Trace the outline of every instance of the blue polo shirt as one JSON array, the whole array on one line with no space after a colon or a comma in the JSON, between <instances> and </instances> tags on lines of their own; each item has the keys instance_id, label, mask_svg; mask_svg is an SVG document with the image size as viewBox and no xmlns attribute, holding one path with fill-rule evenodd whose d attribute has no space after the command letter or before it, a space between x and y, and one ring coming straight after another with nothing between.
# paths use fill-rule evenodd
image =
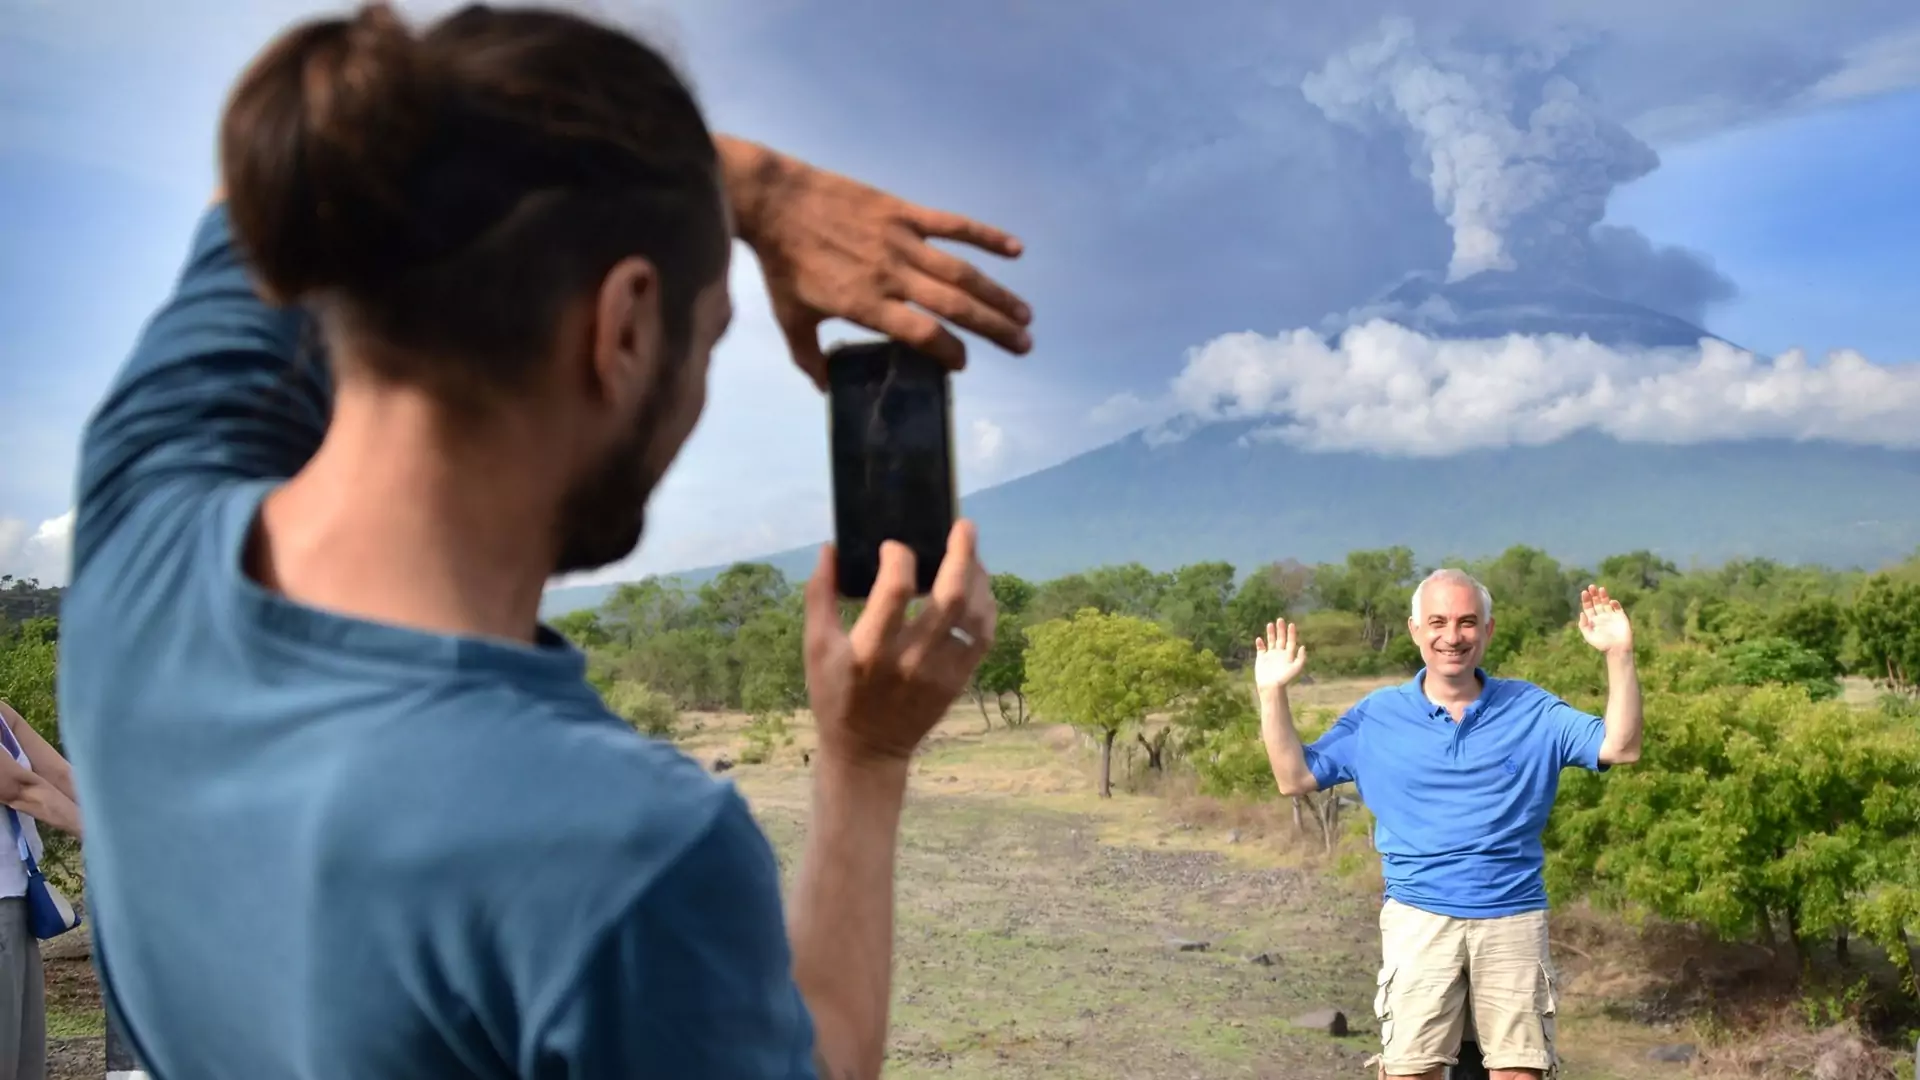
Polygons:
<instances>
[{"instance_id":1,"label":"blue polo shirt","mask_svg":"<svg viewBox=\"0 0 1920 1080\"><path fill-rule=\"evenodd\" d=\"M1306 750L1306 763L1323 790L1351 781L1376 819L1376 847L1381 856L1387 897L1417 909L1458 918L1492 918L1547 908L1542 834L1557 793L1560 771L1571 765L1604 772L1599 756L1605 723L1532 683L1481 676L1484 690L1457 722L1422 689L1424 669L1409 682L1370 693Z\"/></svg>"},{"instance_id":2,"label":"blue polo shirt","mask_svg":"<svg viewBox=\"0 0 1920 1080\"><path fill-rule=\"evenodd\" d=\"M327 431L332 391L305 315L260 302L218 207L206 216L175 292L153 319L84 433L72 573L61 616L60 716L86 819L87 898L104 992L151 1075L161 1080L501 1080L645 1076L811 1079L813 1027L792 975L775 855L738 793L669 745L644 738L606 708L585 678L585 657L548 629L533 643L419 632L307 607L259 587L241 568L262 498L306 463Z\"/></svg>"}]
</instances>

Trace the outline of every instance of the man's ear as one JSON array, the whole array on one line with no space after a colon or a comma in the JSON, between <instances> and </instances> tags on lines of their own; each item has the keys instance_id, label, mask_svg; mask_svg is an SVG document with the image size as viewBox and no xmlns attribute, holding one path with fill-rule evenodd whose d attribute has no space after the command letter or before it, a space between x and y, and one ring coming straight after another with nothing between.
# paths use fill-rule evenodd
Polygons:
<instances>
[{"instance_id":1,"label":"man's ear","mask_svg":"<svg viewBox=\"0 0 1920 1080\"><path fill-rule=\"evenodd\" d=\"M603 278L595 300L591 341L593 353L589 367L590 391L597 398L624 407L631 406L633 398L652 385L660 359L661 321L659 272L649 260L631 256L614 265Z\"/></svg>"}]
</instances>

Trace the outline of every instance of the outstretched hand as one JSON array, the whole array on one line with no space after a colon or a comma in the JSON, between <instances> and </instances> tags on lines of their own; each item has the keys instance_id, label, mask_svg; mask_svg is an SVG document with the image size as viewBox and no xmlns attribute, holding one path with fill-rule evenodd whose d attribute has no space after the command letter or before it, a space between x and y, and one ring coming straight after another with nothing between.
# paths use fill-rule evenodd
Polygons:
<instances>
[{"instance_id":1,"label":"outstretched hand","mask_svg":"<svg viewBox=\"0 0 1920 1080\"><path fill-rule=\"evenodd\" d=\"M754 147L774 164L753 170L733 195L741 232L760 260L774 311L796 364L824 390L827 366L819 344L819 325L828 318L843 318L925 351L955 371L965 366L967 349L944 323L951 322L1019 355L1029 351L1031 310L1025 302L970 263L931 245L930 238L953 239L1010 259L1022 253L1022 243L1006 232L960 215L917 205L847 177Z\"/></svg>"},{"instance_id":2,"label":"outstretched hand","mask_svg":"<svg viewBox=\"0 0 1920 1080\"><path fill-rule=\"evenodd\" d=\"M932 589L920 612L909 619L906 612L916 593L915 556L907 546L890 540L881 547L879 569L865 608L849 632L841 623L835 560L831 546L824 547L806 591L805 661L810 702L823 751L854 761L905 761L960 695L993 642L997 610L987 571L977 560L974 526L964 520L956 522Z\"/></svg>"},{"instance_id":3,"label":"outstretched hand","mask_svg":"<svg viewBox=\"0 0 1920 1080\"><path fill-rule=\"evenodd\" d=\"M1591 585L1582 590L1579 600L1578 624L1583 637L1592 647L1609 654L1632 649L1632 631L1630 622L1621 604L1609 596L1605 588Z\"/></svg>"},{"instance_id":4,"label":"outstretched hand","mask_svg":"<svg viewBox=\"0 0 1920 1080\"><path fill-rule=\"evenodd\" d=\"M1306 660L1305 646L1300 642L1297 625L1281 621L1268 624L1265 635L1255 638L1255 687L1261 691L1273 691L1289 685L1304 671Z\"/></svg>"}]
</instances>

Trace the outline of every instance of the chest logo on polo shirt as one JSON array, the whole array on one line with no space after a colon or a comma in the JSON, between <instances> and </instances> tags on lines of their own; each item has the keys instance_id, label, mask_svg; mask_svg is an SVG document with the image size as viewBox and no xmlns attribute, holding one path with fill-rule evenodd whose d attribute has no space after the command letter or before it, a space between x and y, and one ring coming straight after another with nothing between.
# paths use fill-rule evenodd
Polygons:
<instances>
[{"instance_id":1,"label":"chest logo on polo shirt","mask_svg":"<svg viewBox=\"0 0 1920 1080\"><path fill-rule=\"evenodd\" d=\"M1503 761L1502 766L1506 773L1510 775L1517 775L1519 769L1519 765L1512 757L1508 757Z\"/></svg>"}]
</instances>

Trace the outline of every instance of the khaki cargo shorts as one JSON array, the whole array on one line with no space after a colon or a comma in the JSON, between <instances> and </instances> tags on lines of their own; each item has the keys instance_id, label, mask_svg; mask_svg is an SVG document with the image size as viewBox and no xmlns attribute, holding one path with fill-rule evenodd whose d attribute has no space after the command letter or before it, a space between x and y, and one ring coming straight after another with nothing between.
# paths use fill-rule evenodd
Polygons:
<instances>
[{"instance_id":1,"label":"khaki cargo shorts","mask_svg":"<svg viewBox=\"0 0 1920 1080\"><path fill-rule=\"evenodd\" d=\"M1382 1053L1377 1060L1384 1076L1418 1076L1437 1066L1454 1064L1470 1019L1488 1069L1535 1069L1550 1077L1557 1074L1553 1023L1557 1008L1557 980L1548 956L1547 917L1545 910L1489 919L1463 919L1429 913L1388 899L1380 912L1383 963L1378 975L1374 1010L1381 1024Z\"/></svg>"}]
</instances>

